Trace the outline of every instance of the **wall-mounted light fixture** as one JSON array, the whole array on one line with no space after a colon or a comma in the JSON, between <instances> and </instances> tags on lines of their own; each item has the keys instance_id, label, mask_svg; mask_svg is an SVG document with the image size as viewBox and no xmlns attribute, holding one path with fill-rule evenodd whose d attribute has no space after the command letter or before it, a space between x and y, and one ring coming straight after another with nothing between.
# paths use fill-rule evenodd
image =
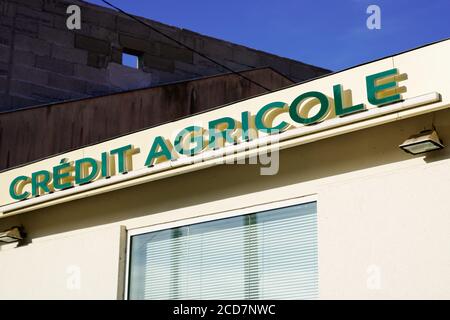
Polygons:
<instances>
[{"instance_id":1,"label":"wall-mounted light fixture","mask_svg":"<svg viewBox=\"0 0 450 320\"><path fill-rule=\"evenodd\" d=\"M0 244L4 243L8 243L17 242L23 239L24 237L24 233L22 228L20 227L14 227L10 229L2 232L0 232Z\"/></svg>"},{"instance_id":2,"label":"wall-mounted light fixture","mask_svg":"<svg viewBox=\"0 0 450 320\"><path fill-rule=\"evenodd\" d=\"M399 147L406 152L414 155L436 150L443 149L444 147L443 143L439 138L435 130L425 130L417 134L413 135L403 142Z\"/></svg>"}]
</instances>

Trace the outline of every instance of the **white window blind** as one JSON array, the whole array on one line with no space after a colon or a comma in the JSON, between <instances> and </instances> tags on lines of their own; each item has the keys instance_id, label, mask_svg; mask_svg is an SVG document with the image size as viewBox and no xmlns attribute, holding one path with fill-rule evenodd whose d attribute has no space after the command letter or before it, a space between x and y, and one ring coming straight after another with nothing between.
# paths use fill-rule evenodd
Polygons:
<instances>
[{"instance_id":1,"label":"white window blind","mask_svg":"<svg viewBox=\"0 0 450 320\"><path fill-rule=\"evenodd\" d=\"M133 236L131 240L129 299L307 299L316 298L318 293L317 228L316 202L309 203L190 225Z\"/></svg>"}]
</instances>

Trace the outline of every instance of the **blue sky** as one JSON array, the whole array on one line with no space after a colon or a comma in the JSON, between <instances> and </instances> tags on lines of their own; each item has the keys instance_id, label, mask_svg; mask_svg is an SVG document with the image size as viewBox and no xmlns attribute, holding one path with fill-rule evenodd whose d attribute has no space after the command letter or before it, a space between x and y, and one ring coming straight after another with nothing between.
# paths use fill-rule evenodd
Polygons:
<instances>
[{"instance_id":1,"label":"blue sky","mask_svg":"<svg viewBox=\"0 0 450 320\"><path fill-rule=\"evenodd\" d=\"M107 0L115 5L130 13L142 16L165 23L275 54L337 71L349 67L449 37L450 33L450 0L384 0L380 1L370 0L236 0L217 1L212 0ZM381 30L369 30L366 26L366 21L369 16L365 11L370 4L378 5L381 10ZM102 4L101 0L87 0L93 3Z\"/></svg>"}]
</instances>

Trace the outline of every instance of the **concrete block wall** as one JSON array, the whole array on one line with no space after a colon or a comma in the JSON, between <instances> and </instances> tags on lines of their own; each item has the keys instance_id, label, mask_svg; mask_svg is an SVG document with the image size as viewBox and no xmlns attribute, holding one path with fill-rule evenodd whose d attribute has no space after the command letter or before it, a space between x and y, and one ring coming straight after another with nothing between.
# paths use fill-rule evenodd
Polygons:
<instances>
[{"instance_id":1,"label":"concrete block wall","mask_svg":"<svg viewBox=\"0 0 450 320\"><path fill-rule=\"evenodd\" d=\"M40 104L99 95L171 82L196 78L225 72L225 70L135 21L112 10L81 1L51 0L0 0L0 112ZM238 71L264 66L270 66L295 81L301 81L330 72L320 68L202 35L191 31L170 26L150 20L143 19L148 23L182 42ZM73 3L81 7L81 30L70 30L66 27L67 7ZM122 65L122 52L140 55L140 69L135 69Z\"/></svg>"}]
</instances>

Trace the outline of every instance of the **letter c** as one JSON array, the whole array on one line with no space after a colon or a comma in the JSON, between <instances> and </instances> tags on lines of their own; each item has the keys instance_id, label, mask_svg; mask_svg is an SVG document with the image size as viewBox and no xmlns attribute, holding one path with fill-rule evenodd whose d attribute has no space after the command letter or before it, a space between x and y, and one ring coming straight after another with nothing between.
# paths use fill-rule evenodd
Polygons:
<instances>
[{"instance_id":1,"label":"letter c","mask_svg":"<svg viewBox=\"0 0 450 320\"><path fill-rule=\"evenodd\" d=\"M11 182L9 190L10 196L15 200L22 200L27 198L31 195L28 191L22 192L23 187L31 182L30 178L26 176L18 176Z\"/></svg>"},{"instance_id":2,"label":"letter c","mask_svg":"<svg viewBox=\"0 0 450 320\"><path fill-rule=\"evenodd\" d=\"M278 126L268 127L264 120L270 120L270 122L279 114L286 111L285 109L286 103L282 102L273 102L266 105L260 109L257 113L255 117L255 124L257 129L263 132L269 133L277 133L281 132L285 130L289 127L289 124L284 121L282 121ZM272 111L271 115L268 114ZM278 108L280 110L274 110Z\"/></svg>"}]
</instances>

